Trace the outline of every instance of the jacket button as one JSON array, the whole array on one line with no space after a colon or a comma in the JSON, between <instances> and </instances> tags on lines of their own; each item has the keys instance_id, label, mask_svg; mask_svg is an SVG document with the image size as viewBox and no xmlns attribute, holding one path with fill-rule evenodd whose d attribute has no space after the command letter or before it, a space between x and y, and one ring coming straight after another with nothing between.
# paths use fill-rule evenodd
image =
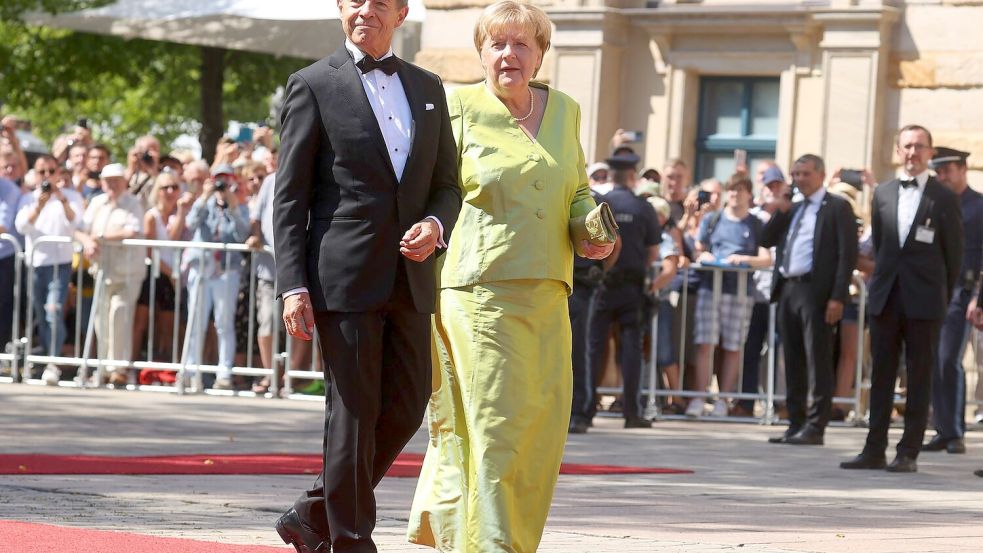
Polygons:
<instances>
[{"instance_id":1,"label":"jacket button","mask_svg":"<svg viewBox=\"0 0 983 553\"><path fill-rule=\"evenodd\" d=\"M534 186L537 190L543 190L544 188L542 181L535 181Z\"/></svg>"},{"instance_id":2,"label":"jacket button","mask_svg":"<svg viewBox=\"0 0 983 553\"><path fill-rule=\"evenodd\" d=\"M544 219L546 215L545 211L542 209L538 209L536 212L536 216L541 219Z\"/></svg>"},{"instance_id":3,"label":"jacket button","mask_svg":"<svg viewBox=\"0 0 983 553\"><path fill-rule=\"evenodd\" d=\"M532 153L534 154L529 154L528 159L532 161L537 162L538 162L540 158L541 157L537 154Z\"/></svg>"}]
</instances>

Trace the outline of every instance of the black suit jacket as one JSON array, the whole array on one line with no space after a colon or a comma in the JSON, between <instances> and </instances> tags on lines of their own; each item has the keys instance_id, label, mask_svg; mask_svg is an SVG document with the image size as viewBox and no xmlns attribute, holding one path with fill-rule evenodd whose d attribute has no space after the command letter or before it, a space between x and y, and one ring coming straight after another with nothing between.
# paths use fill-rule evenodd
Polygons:
<instances>
[{"instance_id":1,"label":"black suit jacket","mask_svg":"<svg viewBox=\"0 0 983 553\"><path fill-rule=\"evenodd\" d=\"M847 201L827 191L818 210L813 239L812 285L817 305L824 306L831 298L845 303L849 301L849 287L857 258L857 225L852 209ZM804 204L798 201L787 213L777 211L763 230L762 243L763 247L777 247L771 298L773 302L778 301L785 280L779 269L783 264L789 228L794 217Z\"/></svg>"},{"instance_id":2,"label":"black suit jacket","mask_svg":"<svg viewBox=\"0 0 983 553\"><path fill-rule=\"evenodd\" d=\"M897 212L900 183L897 179L878 186L874 194L872 209L872 238L875 251L875 270L868 287L870 313L876 316L883 311L895 281L899 284L903 311L907 317L915 319L943 319L959 273L963 250L963 234L961 208L955 194L930 177L926 185L911 228L903 247L899 243L897 224ZM930 220L931 227L935 230L932 244L916 240L917 228Z\"/></svg>"},{"instance_id":3,"label":"black suit jacket","mask_svg":"<svg viewBox=\"0 0 983 553\"><path fill-rule=\"evenodd\" d=\"M444 90L440 78L400 59L397 73L405 91L413 119L412 144L402 177L398 182L376 119L349 51L342 49L289 77L282 113L281 146L274 199L274 231L278 294L299 287L308 287L315 311L363 312L379 308L389 299L401 258L399 242L406 229L428 216L436 216L444 226L444 241L448 240L461 208L456 148L450 124ZM423 262L405 261L407 277L417 312L433 312L435 300L434 255Z\"/></svg>"}]
</instances>

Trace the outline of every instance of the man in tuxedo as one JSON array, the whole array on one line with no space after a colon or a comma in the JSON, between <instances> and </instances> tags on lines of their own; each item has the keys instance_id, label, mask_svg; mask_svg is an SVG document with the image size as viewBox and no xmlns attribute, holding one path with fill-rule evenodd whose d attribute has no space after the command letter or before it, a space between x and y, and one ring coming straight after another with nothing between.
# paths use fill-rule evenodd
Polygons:
<instances>
[{"instance_id":1,"label":"man in tuxedo","mask_svg":"<svg viewBox=\"0 0 983 553\"><path fill-rule=\"evenodd\" d=\"M885 458L900 352L904 350L907 373L907 393L904 417L904 433L898 445L896 458L886 467L889 472L915 472L926 425L931 392L931 379L938 360L939 331L957 280L963 252L962 216L957 197L929 174L928 165L933 155L932 137L928 130L918 125L910 125L901 129L897 139L897 153L903 164L903 177L881 185L875 191L871 211L871 227L875 258L875 269L868 287L868 308L871 315L872 378L870 394L870 425L865 447L857 457L840 465L844 469L885 469Z\"/></svg>"},{"instance_id":2,"label":"man in tuxedo","mask_svg":"<svg viewBox=\"0 0 983 553\"><path fill-rule=\"evenodd\" d=\"M791 177L804 199L792 205L790 196L778 198L779 208L764 229L761 245L776 248L776 260L771 299L778 302L778 321L784 349L788 407L790 426L783 435L768 439L773 443L800 445L822 445L832 406L834 369L832 329L842 317L845 302L849 301L849 286L857 255L856 224L852 208L846 200L827 192L824 186L825 166L821 157L809 154L800 157L792 166ZM813 403L807 414L810 372L813 376Z\"/></svg>"},{"instance_id":3,"label":"man in tuxedo","mask_svg":"<svg viewBox=\"0 0 983 553\"><path fill-rule=\"evenodd\" d=\"M325 366L330 373L324 441L324 469L315 482L275 524L279 535L299 552L376 552L371 536L376 520L374 488L420 425L431 390L430 314L435 306L434 250L445 245L461 207L456 151L441 79L392 55L392 36L409 12L405 0L338 0L341 22L348 40L333 54L289 77L282 114L281 149L274 201L274 228L278 294L284 298L284 322L289 335L311 341L315 325Z\"/></svg>"}]
</instances>

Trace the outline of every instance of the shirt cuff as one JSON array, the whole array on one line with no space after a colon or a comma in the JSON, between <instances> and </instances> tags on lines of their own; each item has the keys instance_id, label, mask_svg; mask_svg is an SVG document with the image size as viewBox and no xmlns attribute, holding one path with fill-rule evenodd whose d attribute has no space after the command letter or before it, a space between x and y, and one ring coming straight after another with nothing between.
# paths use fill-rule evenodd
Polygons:
<instances>
[{"instance_id":1,"label":"shirt cuff","mask_svg":"<svg viewBox=\"0 0 983 553\"><path fill-rule=\"evenodd\" d=\"M282 298L285 299L290 296L299 294L304 293L309 293L309 290L305 287L297 287L299 288L294 288L287 291L282 294Z\"/></svg>"},{"instance_id":2,"label":"shirt cuff","mask_svg":"<svg viewBox=\"0 0 983 553\"><path fill-rule=\"evenodd\" d=\"M441 248L447 248L447 245L444 239L444 228L441 221L435 216L428 216L424 219L431 219L437 224L439 231L439 235L438 239L437 246Z\"/></svg>"}]
</instances>

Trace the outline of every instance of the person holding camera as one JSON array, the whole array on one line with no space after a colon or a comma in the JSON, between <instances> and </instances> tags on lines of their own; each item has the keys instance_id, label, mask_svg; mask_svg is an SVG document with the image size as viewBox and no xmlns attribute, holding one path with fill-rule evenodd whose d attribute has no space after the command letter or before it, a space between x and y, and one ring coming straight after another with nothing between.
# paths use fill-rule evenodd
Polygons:
<instances>
[{"instance_id":1,"label":"person holding camera","mask_svg":"<svg viewBox=\"0 0 983 553\"><path fill-rule=\"evenodd\" d=\"M132 361L133 320L145 270L145 252L140 249L112 244L121 240L142 237L142 222L144 211L139 200L129 192L124 168L119 164L109 164L101 171L103 194L95 197L86 209L80 228L74 236L82 244L85 256L94 261L89 272L97 275L97 290L101 283L102 290L95 298L95 331L98 338L98 357L103 360ZM113 368L108 381L115 386L125 386L128 382L127 366Z\"/></svg>"},{"instance_id":2,"label":"person holding camera","mask_svg":"<svg viewBox=\"0 0 983 553\"><path fill-rule=\"evenodd\" d=\"M0 240L0 351L4 350L5 346L12 339L14 303L14 283L16 256L16 250L13 244L5 240ZM0 177L0 234L8 233L22 243L22 239L15 228L15 220L21 196L21 190L13 181Z\"/></svg>"},{"instance_id":3,"label":"person holding camera","mask_svg":"<svg viewBox=\"0 0 983 553\"><path fill-rule=\"evenodd\" d=\"M186 365L200 365L201 348L209 315L214 317L219 346L219 369L213 389L232 389L232 370L236 349L235 323L234 318L239 287L242 253L213 250L189 249L185 261L188 265L189 319L192 323L188 325L186 339L188 343ZM244 243L250 234L249 218L245 206L241 205L236 194L237 183L234 168L225 164L216 167L211 174L213 178L205 183L201 196L196 200L186 218L187 228L195 242Z\"/></svg>"},{"instance_id":4,"label":"person holding camera","mask_svg":"<svg viewBox=\"0 0 983 553\"><path fill-rule=\"evenodd\" d=\"M78 188L85 201L89 202L93 197L103 193L101 182L101 171L111 162L111 154L108 148L101 144L97 144L89 149L86 155L82 175L81 183Z\"/></svg>"},{"instance_id":5,"label":"person holding camera","mask_svg":"<svg viewBox=\"0 0 983 553\"><path fill-rule=\"evenodd\" d=\"M154 186L155 180L160 171L161 148L159 141L153 136L147 135L138 138L133 148L128 152L126 173L130 192L140 200L145 211L151 207L150 196Z\"/></svg>"},{"instance_id":6,"label":"person holding camera","mask_svg":"<svg viewBox=\"0 0 983 553\"><path fill-rule=\"evenodd\" d=\"M33 308L39 331L40 345L50 355L59 355L67 333L62 310L66 298L71 272L72 244L46 244L37 248L34 243L43 236L56 236L71 237L80 222L84 208L81 196L68 185L54 156L43 154L35 161L34 172L41 181L32 193L21 198L15 222L16 230L25 237L29 261L35 268L33 286ZM60 370L53 364L47 366L42 378L47 383L56 385L60 377Z\"/></svg>"}]
</instances>

